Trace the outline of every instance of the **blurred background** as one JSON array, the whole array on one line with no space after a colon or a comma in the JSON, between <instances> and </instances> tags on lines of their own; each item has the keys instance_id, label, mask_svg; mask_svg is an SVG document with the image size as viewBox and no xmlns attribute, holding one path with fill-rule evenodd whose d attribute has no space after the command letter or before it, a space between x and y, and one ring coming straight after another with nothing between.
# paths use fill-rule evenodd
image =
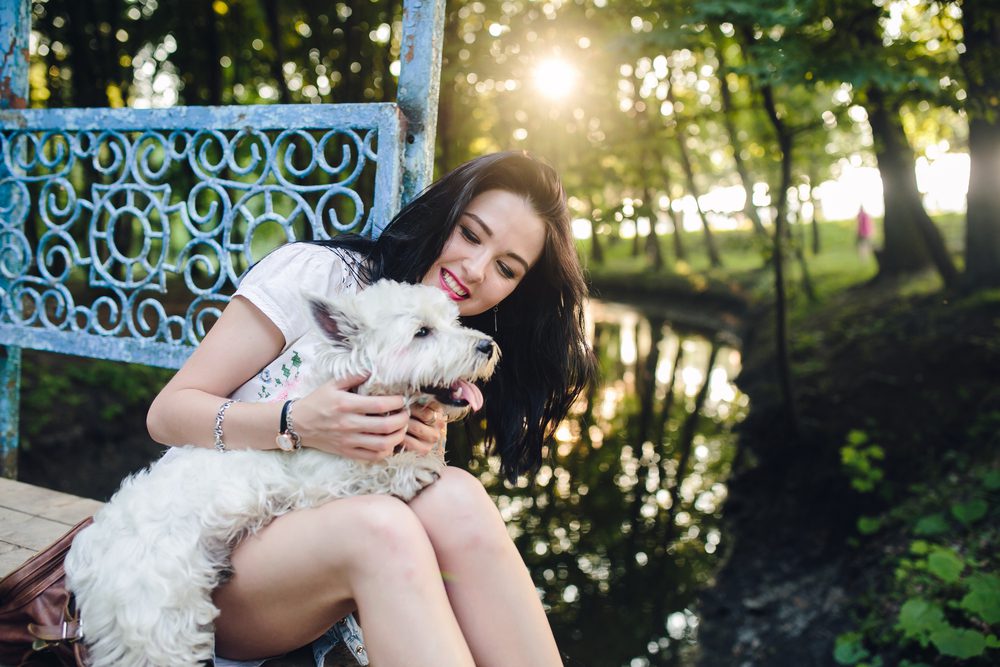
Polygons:
<instances>
[{"instance_id":1,"label":"blurred background","mask_svg":"<svg viewBox=\"0 0 1000 667\"><path fill-rule=\"evenodd\" d=\"M451 434L452 461L477 473L491 491L534 577L569 665L988 665L1000 659L996 534L1000 512L1000 387L1000 11L997 0L635 0L451 0L447 3L436 152L437 175L491 150L524 149L543 157L562 173L592 291L587 322L603 375L555 434L540 472L513 485L499 479L496 462L481 451L475 423ZM382 0L37 0L32 3L30 106L52 108L394 101L399 65L402 2ZM145 407L169 376L166 371L25 352L21 479L101 499L160 451L144 434Z\"/></svg>"}]
</instances>

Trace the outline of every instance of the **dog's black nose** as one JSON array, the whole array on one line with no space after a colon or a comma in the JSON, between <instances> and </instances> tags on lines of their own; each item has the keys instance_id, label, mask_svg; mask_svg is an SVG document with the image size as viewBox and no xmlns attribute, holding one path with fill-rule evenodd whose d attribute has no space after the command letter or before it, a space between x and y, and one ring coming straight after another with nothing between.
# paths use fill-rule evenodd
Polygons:
<instances>
[{"instance_id":1,"label":"dog's black nose","mask_svg":"<svg viewBox=\"0 0 1000 667\"><path fill-rule=\"evenodd\" d=\"M490 340L485 340L485 339L476 344L476 348L478 352L482 353L487 355L487 358L491 358L493 353L494 347L494 343Z\"/></svg>"}]
</instances>

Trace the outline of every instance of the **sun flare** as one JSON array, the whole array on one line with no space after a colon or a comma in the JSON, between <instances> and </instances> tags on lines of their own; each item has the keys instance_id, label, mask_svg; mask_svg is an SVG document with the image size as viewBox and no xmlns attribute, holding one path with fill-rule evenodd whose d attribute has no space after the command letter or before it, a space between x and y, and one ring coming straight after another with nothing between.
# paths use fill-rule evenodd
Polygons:
<instances>
[{"instance_id":1,"label":"sun flare","mask_svg":"<svg viewBox=\"0 0 1000 667\"><path fill-rule=\"evenodd\" d=\"M536 67L533 74L534 87L544 96L550 99L562 99L566 97L575 89L579 75L578 70L568 62L560 58L550 58L540 62Z\"/></svg>"}]
</instances>

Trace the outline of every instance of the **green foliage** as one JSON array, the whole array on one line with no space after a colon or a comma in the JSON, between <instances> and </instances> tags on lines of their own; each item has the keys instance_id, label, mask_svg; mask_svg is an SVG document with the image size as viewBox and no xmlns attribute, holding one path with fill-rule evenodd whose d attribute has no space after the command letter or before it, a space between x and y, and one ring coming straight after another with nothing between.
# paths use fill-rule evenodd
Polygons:
<instances>
[{"instance_id":1,"label":"green foliage","mask_svg":"<svg viewBox=\"0 0 1000 667\"><path fill-rule=\"evenodd\" d=\"M914 526L914 534L921 536L928 536L939 535L948 531L949 525L945 516L941 513L936 513L928 516L921 517Z\"/></svg>"},{"instance_id":2,"label":"green foliage","mask_svg":"<svg viewBox=\"0 0 1000 667\"><path fill-rule=\"evenodd\" d=\"M870 535L878 532L882 525L882 519L879 517L873 517L863 516L858 519L857 523L858 531L864 535Z\"/></svg>"},{"instance_id":3,"label":"green foliage","mask_svg":"<svg viewBox=\"0 0 1000 667\"><path fill-rule=\"evenodd\" d=\"M858 527L862 535L871 533L865 528L894 529L909 537L905 549L888 558L895 575L891 589L877 594L877 603L858 630L840 635L834 647L834 657L840 665L872 664L886 650L936 664L954 664L955 659L971 665L995 664L995 650L1000 647L1000 576L995 572L1000 562L995 547L1000 521L1000 497L995 466L969 469L961 476L947 476L947 482L934 488L922 485L912 487L909 497L878 516L861 518ZM848 444L864 447L868 439L855 431ZM887 617L884 605L894 605L899 611ZM899 661L912 667L927 663ZM966 459L952 457L969 468ZM930 511L946 505L948 511Z\"/></svg>"},{"instance_id":4,"label":"green foliage","mask_svg":"<svg viewBox=\"0 0 1000 667\"><path fill-rule=\"evenodd\" d=\"M996 638L992 636L993 643L982 632L965 628L956 628L949 623L942 609L937 604L918 598L907 600L900 611L897 627L909 639L915 640L925 647L931 644L943 655L963 659L983 655L990 644L994 643Z\"/></svg>"},{"instance_id":5,"label":"green foliage","mask_svg":"<svg viewBox=\"0 0 1000 667\"><path fill-rule=\"evenodd\" d=\"M960 606L971 614L978 617L988 624L995 625L1000 623L1000 577L994 574L979 573L971 576L965 581L970 591L961 599Z\"/></svg>"},{"instance_id":6,"label":"green foliage","mask_svg":"<svg viewBox=\"0 0 1000 667\"><path fill-rule=\"evenodd\" d=\"M903 605L899 612L897 627L909 638L918 641L922 646L926 646L930 640L930 634L948 625L943 610L934 603L919 598L907 600Z\"/></svg>"},{"instance_id":7,"label":"green foliage","mask_svg":"<svg viewBox=\"0 0 1000 667\"><path fill-rule=\"evenodd\" d=\"M987 509L987 503L982 499L976 498L966 502L953 504L951 507L951 514L964 525L969 526L981 519L985 516Z\"/></svg>"},{"instance_id":8,"label":"green foliage","mask_svg":"<svg viewBox=\"0 0 1000 667\"><path fill-rule=\"evenodd\" d=\"M25 446L30 447L33 438L47 431L53 423L60 423L66 413L85 406L96 413L102 421L112 421L120 417L127 410L146 410L151 401L172 375L172 371L139 365L99 360L83 360L51 355L39 355L33 363L25 364L23 371L22 412L32 418L23 421L21 425Z\"/></svg>"},{"instance_id":9,"label":"green foliage","mask_svg":"<svg viewBox=\"0 0 1000 667\"><path fill-rule=\"evenodd\" d=\"M943 548L935 548L927 557L927 565L928 571L947 583L955 583L959 581L962 571L965 569L966 565L962 558L951 549Z\"/></svg>"},{"instance_id":10,"label":"green foliage","mask_svg":"<svg viewBox=\"0 0 1000 667\"><path fill-rule=\"evenodd\" d=\"M834 653L834 658L839 665L857 665L862 661L870 657L870 653L863 645L863 637L861 633L855 632L851 632L840 635L836 639Z\"/></svg>"},{"instance_id":11,"label":"green foliage","mask_svg":"<svg viewBox=\"0 0 1000 667\"><path fill-rule=\"evenodd\" d=\"M841 462L845 472L848 476L852 487L858 491L865 493L873 491L884 476L884 471L878 466L885 459L885 453L882 447L869 441L868 434L860 430L853 430L848 433L846 444L841 447Z\"/></svg>"}]
</instances>

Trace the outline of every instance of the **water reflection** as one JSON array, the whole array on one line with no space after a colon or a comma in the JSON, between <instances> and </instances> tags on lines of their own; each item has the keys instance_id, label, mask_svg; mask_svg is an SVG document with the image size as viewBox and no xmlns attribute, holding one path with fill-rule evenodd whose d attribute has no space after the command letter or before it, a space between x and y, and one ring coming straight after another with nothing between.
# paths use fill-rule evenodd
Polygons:
<instances>
[{"instance_id":1,"label":"water reflection","mask_svg":"<svg viewBox=\"0 0 1000 667\"><path fill-rule=\"evenodd\" d=\"M744 415L748 401L732 383L740 367L740 354L733 343L722 343L719 336L685 332L659 317L623 305L592 302L588 319L601 366L601 378L557 430L555 448L530 485L525 479L515 487L499 480L497 461L474 457L467 463L495 497L510 532L531 569L562 649L582 664L594 666L688 665L699 619L690 610L696 590L707 581L716 566L716 552L721 541L720 512L727 491L725 483L734 453L732 426Z\"/></svg>"}]
</instances>

